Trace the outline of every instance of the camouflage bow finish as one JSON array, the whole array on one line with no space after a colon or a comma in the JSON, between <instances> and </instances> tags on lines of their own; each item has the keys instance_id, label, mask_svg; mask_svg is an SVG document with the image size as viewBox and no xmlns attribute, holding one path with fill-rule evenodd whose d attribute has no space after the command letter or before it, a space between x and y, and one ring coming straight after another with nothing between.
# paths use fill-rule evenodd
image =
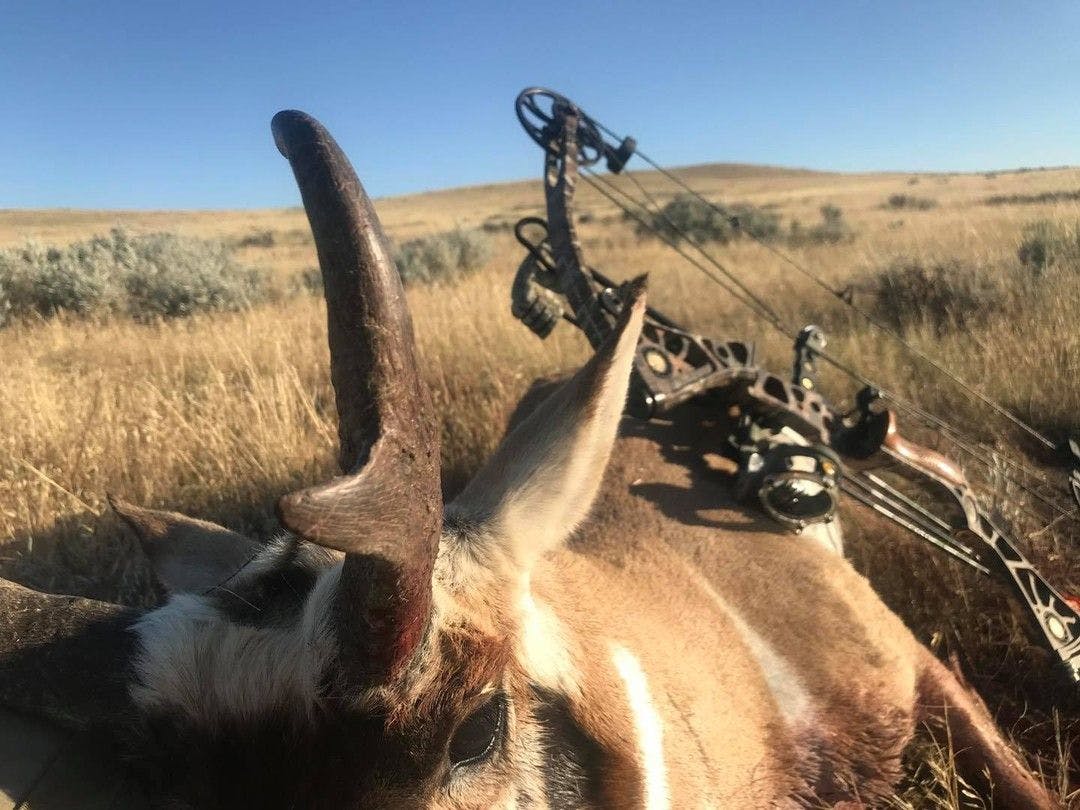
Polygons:
<instances>
[{"instance_id":1,"label":"camouflage bow finish","mask_svg":"<svg viewBox=\"0 0 1080 810\"><path fill-rule=\"evenodd\" d=\"M816 362L824 355L824 334L815 326L803 328L795 342L795 363L789 379L756 365L753 343L741 340L715 340L690 332L650 306L637 350L628 412L640 418L654 417L692 399L709 405L718 414L735 414L736 423L725 448L742 467L762 449L760 437L791 430L816 451L830 487L838 480L840 490L962 562L1005 583L1028 614L1036 639L1057 657L1070 681L1080 684L1080 601L1059 594L1019 550L1016 541L982 504L958 463L900 436L895 412L884 406L887 398L871 384L859 391L853 411L840 412L817 391ZM512 313L543 339L562 318L580 328L595 350L608 335L623 303L622 287L586 264L574 225L574 197L580 169L604 160L609 171L619 174L637 148L633 138L619 140L567 98L545 88L528 88L517 97L516 111L523 128L544 151L543 179L548 220L528 216L517 223L515 234L527 252L512 285ZM944 490L960 509L951 521L935 514L873 472L886 465L917 483L934 483ZM1080 507L1080 448L1072 440L1068 486ZM785 521L790 528L801 529L797 521Z\"/></svg>"}]
</instances>

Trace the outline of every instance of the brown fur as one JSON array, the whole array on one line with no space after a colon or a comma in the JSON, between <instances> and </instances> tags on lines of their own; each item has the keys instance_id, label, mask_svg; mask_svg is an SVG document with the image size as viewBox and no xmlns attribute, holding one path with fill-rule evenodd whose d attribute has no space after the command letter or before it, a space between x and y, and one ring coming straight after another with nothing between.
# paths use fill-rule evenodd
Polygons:
<instances>
[{"instance_id":1,"label":"brown fur","mask_svg":"<svg viewBox=\"0 0 1080 810\"><path fill-rule=\"evenodd\" d=\"M1040 807L1045 800L1045 793L1032 779L1030 774L1016 754L1005 742L981 699L956 675L927 652L919 683L919 718L929 722L941 745L951 744L959 766L966 777L993 799L995 807Z\"/></svg>"},{"instance_id":2,"label":"brown fur","mask_svg":"<svg viewBox=\"0 0 1080 810\"><path fill-rule=\"evenodd\" d=\"M1003 741L984 710L918 642L848 563L751 515L732 501L727 481L690 461L709 451L709 437L699 429L701 414L683 411L672 422L630 426L617 444L592 518L568 549L555 554L533 581L579 634L621 635L634 644L666 699L664 728L672 733L673 765L680 773L670 781L691 796L725 797L739 806L761 806L787 795L820 802L872 801L888 795L899 777L902 750L930 703L950 703L950 721L963 723L968 765L992 769L1001 807L1048 807L1054 804ZM708 597L710 588L745 618L793 666L813 700L815 724L808 734L793 739L785 730L755 662ZM593 685L598 693L609 690L600 674Z\"/></svg>"},{"instance_id":3,"label":"brown fur","mask_svg":"<svg viewBox=\"0 0 1080 810\"><path fill-rule=\"evenodd\" d=\"M729 476L712 470L703 460L726 432L701 428L716 421L713 413L688 405L667 421L625 422L590 520L566 548L555 553L533 582L579 635L625 633L638 639L637 647L667 694L664 728L680 730L676 762L687 770L674 783L704 783L703 795L770 804L787 796L809 803L873 802L890 794L901 773L901 756L917 722L933 716L941 723L945 703L955 742L964 741L960 759L977 785L981 768L990 769L993 793L1000 807L1051 807L1056 805L1003 740L980 701L921 645L848 563L795 536L777 532L775 525L732 500ZM792 665L812 699L816 724L805 734L792 737L772 707L775 703L742 639L727 626L710 593L718 595ZM542 383L524 399L512 421L519 422L558 384ZM737 772L750 769L761 776L757 786L769 800L732 794L729 784L751 791L753 782ZM610 695L613 686L597 675L594 691ZM743 729L724 727L734 716L746 721Z\"/></svg>"},{"instance_id":4,"label":"brown fur","mask_svg":"<svg viewBox=\"0 0 1080 810\"><path fill-rule=\"evenodd\" d=\"M134 532L164 585L174 591L204 592L229 580L257 555L262 546L245 537L208 522L194 519L178 513L145 509L109 496L110 506Z\"/></svg>"}]
</instances>

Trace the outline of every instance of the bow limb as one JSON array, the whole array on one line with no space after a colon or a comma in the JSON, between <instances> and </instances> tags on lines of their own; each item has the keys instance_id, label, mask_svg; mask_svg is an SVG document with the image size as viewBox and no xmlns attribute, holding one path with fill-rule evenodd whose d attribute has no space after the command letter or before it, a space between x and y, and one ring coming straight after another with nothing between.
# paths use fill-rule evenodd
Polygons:
<instances>
[{"instance_id":1,"label":"bow limb","mask_svg":"<svg viewBox=\"0 0 1080 810\"><path fill-rule=\"evenodd\" d=\"M611 330L611 323L604 314L601 303L584 271L584 262L573 219L573 205L578 173L579 147L577 137L579 119L577 113L571 112L561 117L560 148L556 151L545 151L545 193L550 243L560 290L569 303L578 324L594 349L598 348Z\"/></svg>"},{"instance_id":2,"label":"bow limb","mask_svg":"<svg viewBox=\"0 0 1080 810\"><path fill-rule=\"evenodd\" d=\"M902 437L897 430L895 415L890 411L887 432L881 448L883 453L910 469L935 481L948 491L962 509L966 525L955 533L978 540L981 547L993 552L993 557L980 556L1006 580L1013 593L1028 610L1028 615L1039 631L1044 645L1059 658L1069 677L1080 684L1080 615L1069 600L1051 586L1035 567L1018 549L1015 541L995 520L979 502L972 487L958 464L940 453L920 446Z\"/></svg>"}]
</instances>

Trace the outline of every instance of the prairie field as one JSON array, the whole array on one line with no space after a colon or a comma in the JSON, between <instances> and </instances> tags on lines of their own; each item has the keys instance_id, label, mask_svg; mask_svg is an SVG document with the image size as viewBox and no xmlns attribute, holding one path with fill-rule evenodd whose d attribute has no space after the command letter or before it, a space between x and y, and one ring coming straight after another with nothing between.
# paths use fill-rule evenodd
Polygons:
<instances>
[{"instance_id":1,"label":"prairie field","mask_svg":"<svg viewBox=\"0 0 1080 810\"><path fill-rule=\"evenodd\" d=\"M0 329L0 575L43 589L145 605L153 596L148 568L107 508L106 492L140 504L192 513L257 536L274 531L273 505L278 494L334 472L335 433L322 300L296 282L317 264L304 213L296 209L244 211L0 211L0 249L35 241L58 247L121 227L136 233L164 231L235 243L238 261L265 272L274 295L250 309L144 322L107 316L21 318ZM851 235L833 243L793 242L779 246L783 256L745 238L710 248L717 259L771 304L785 324L819 323L830 337L830 349L872 380L956 424L989 451L1053 477L1062 471L1019 432L851 311L784 260L789 257L836 289L848 288L855 304L894 324L911 343L1051 437L1080 434L1080 259L1069 246L1080 231L1080 168L1022 170L980 174L844 174L720 164L678 170L684 181L711 198L771 211L784 223L815 224L822 205L840 208ZM535 180L377 200L375 204L391 237L398 243L455 228L479 229L491 244L484 266L451 282L411 286L408 290L422 361L443 421L444 487L454 491L494 445L515 402L535 378L570 370L588 355L585 339L565 323L541 342L510 315L509 286L523 253L508 226L523 215L544 215L541 183ZM951 657L1063 799L1072 802L1079 774L1080 700L1027 635L1003 590L858 507L844 513L850 558L921 638L943 657ZM581 241L589 263L618 280L649 272L651 303L699 333L752 339L778 372L791 367L790 344L657 239L641 236L609 200L582 184L578 197ZM1062 591L1080 592L1080 523L1036 509L995 472L977 473L995 507L1014 521L1021 546ZM937 320L917 302L900 306L881 293L883 271L913 264L975 279L957 304L945 302ZM946 751L917 744L896 807L967 807ZM662 203L677 192L662 176L644 172L614 181L633 194L641 187ZM1031 259L1023 245L1048 228L1067 244L1059 261ZM826 372L822 387L835 402L849 401L856 388L847 378ZM912 424L912 434L931 444L935 436Z\"/></svg>"}]
</instances>

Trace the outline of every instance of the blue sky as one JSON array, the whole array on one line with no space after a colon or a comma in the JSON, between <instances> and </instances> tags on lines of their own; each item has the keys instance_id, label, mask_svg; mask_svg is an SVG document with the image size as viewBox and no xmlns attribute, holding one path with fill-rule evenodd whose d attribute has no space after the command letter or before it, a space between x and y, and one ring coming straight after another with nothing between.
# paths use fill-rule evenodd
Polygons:
<instances>
[{"instance_id":1,"label":"blue sky","mask_svg":"<svg viewBox=\"0 0 1080 810\"><path fill-rule=\"evenodd\" d=\"M755 162L829 169L965 170L1080 163L1080 2L880 3L859 2L469 3L174 2L53 2L49 0L0 0L0 79L5 117L0 129L0 207L199 208L294 205L298 199L287 167L272 146L268 124L276 109L298 106L322 119L349 153L371 194L380 195L535 176L540 158L511 115L514 96L525 85L542 84L561 90L614 129L635 134L646 153L670 165L710 161Z\"/></svg>"}]
</instances>

